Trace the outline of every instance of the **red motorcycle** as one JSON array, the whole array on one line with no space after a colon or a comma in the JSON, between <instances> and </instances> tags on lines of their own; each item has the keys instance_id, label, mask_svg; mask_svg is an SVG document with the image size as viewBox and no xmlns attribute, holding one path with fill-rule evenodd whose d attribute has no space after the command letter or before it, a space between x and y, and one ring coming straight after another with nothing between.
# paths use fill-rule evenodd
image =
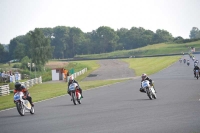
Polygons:
<instances>
[{"instance_id":1,"label":"red motorcycle","mask_svg":"<svg viewBox=\"0 0 200 133\"><path fill-rule=\"evenodd\" d=\"M81 104L81 93L80 95L79 87L77 83L72 83L71 85L70 83L69 90L70 95L71 93L71 98L74 104L75 105L79 104L77 103Z\"/></svg>"}]
</instances>

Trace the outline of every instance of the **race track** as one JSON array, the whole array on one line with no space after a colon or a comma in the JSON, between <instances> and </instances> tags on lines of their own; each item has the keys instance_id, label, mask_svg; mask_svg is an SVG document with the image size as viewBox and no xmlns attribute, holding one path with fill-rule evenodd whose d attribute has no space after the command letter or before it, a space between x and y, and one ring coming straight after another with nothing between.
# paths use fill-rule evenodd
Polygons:
<instances>
[{"instance_id":1,"label":"race track","mask_svg":"<svg viewBox=\"0 0 200 133\"><path fill-rule=\"evenodd\" d=\"M99 68L91 73L89 76L84 79L84 81L101 80L114 79L123 78L127 78L132 77L134 76L134 72L133 70L129 68L129 64L125 62L118 59L113 59L109 60L99 60L98 63L100 64L100 68Z\"/></svg>"},{"instance_id":2,"label":"race track","mask_svg":"<svg viewBox=\"0 0 200 133\"><path fill-rule=\"evenodd\" d=\"M196 133L200 132L200 80L195 79L193 75L193 64L189 65L177 62L169 67L157 73L149 76L155 81L155 85L157 92L158 99L154 100L149 100L145 93L139 92L140 84L140 79L129 80L124 82L97 88L86 91L84 91L84 97L81 105L73 105L68 95L41 102L35 104L35 114L26 113L26 115L22 117L18 114L16 108L0 112L0 133L22 133L26 132L33 133ZM200 60L200 54L195 56ZM184 57L190 59L187 55Z\"/></svg>"}]
</instances>

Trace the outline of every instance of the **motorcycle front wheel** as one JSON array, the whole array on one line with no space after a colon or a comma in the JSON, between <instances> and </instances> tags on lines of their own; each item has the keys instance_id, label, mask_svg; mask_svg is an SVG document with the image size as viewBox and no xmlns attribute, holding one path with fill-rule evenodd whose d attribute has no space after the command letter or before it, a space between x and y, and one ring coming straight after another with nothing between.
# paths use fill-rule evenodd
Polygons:
<instances>
[{"instance_id":1,"label":"motorcycle front wheel","mask_svg":"<svg viewBox=\"0 0 200 133\"><path fill-rule=\"evenodd\" d=\"M77 103L76 104L75 94L74 93L71 93L72 100L75 106Z\"/></svg>"},{"instance_id":2,"label":"motorcycle front wheel","mask_svg":"<svg viewBox=\"0 0 200 133\"><path fill-rule=\"evenodd\" d=\"M151 101L153 99L152 95L152 91L151 93L149 88L146 88L146 91L147 95Z\"/></svg>"},{"instance_id":3,"label":"motorcycle front wheel","mask_svg":"<svg viewBox=\"0 0 200 133\"><path fill-rule=\"evenodd\" d=\"M18 102L17 101L16 105L18 112L21 116L24 116L25 112L25 109L22 103Z\"/></svg>"}]
</instances>

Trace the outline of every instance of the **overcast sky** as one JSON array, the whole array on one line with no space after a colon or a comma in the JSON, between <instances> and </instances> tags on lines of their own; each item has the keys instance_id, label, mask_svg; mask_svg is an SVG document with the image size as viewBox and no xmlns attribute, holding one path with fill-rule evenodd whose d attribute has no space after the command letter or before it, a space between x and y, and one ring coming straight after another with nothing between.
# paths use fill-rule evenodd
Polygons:
<instances>
[{"instance_id":1,"label":"overcast sky","mask_svg":"<svg viewBox=\"0 0 200 133\"><path fill-rule=\"evenodd\" d=\"M142 27L151 30L155 32L158 29L162 29L166 30L171 33L174 37L181 36L185 38L189 38L190 30L194 27L198 27L200 30L200 0L0 0L0 44L9 44L10 40L20 35L24 35L30 31L36 28L40 28L62 26L76 27L80 28L84 32L89 32L95 30L101 26L108 26L116 30L121 28Z\"/></svg>"}]
</instances>

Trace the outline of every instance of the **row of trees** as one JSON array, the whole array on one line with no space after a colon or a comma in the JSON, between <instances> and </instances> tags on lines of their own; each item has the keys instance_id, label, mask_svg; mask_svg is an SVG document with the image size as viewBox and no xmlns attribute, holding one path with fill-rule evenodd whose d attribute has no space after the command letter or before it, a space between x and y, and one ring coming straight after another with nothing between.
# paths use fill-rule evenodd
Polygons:
<instances>
[{"instance_id":1,"label":"row of trees","mask_svg":"<svg viewBox=\"0 0 200 133\"><path fill-rule=\"evenodd\" d=\"M9 46L9 52L4 50L0 43L0 61L7 61L13 59L21 59L26 56L30 59L37 65L43 65L47 62L49 58L71 58L78 54L94 54L111 52L117 50L132 49L158 43L167 42L179 39L181 38L174 38L171 33L165 30L158 29L155 33L151 30L147 30L141 27L137 28L138 27L133 27L129 30L125 28L121 28L116 31L111 28L106 26L102 26L97 29L90 32L85 33L81 31L81 29L74 27L57 26L53 28L37 28L33 31L28 32L26 35L19 36L11 40ZM191 36L194 34L191 30Z\"/></svg>"}]
</instances>

